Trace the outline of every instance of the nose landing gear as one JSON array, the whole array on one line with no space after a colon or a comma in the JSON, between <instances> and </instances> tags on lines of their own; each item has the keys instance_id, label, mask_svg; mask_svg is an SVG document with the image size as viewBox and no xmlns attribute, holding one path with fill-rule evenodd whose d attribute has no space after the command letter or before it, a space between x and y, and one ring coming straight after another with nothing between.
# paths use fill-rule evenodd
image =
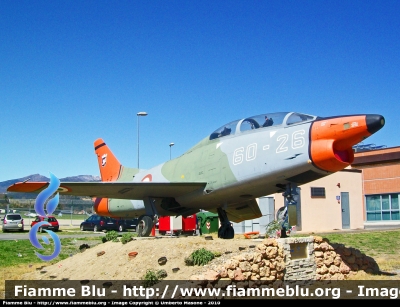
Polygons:
<instances>
[{"instance_id":1,"label":"nose landing gear","mask_svg":"<svg viewBox=\"0 0 400 307\"><path fill-rule=\"evenodd\" d=\"M277 215L277 219L278 221L281 225L281 238L285 238L288 237L287 232L288 229L290 229L289 221L288 208L289 205L295 205L298 203L297 202L294 198L295 195L299 195L298 194L296 190L298 188L294 185L293 188L291 183L287 183L289 184L286 184L286 189L282 196L284 196L285 200L285 206L280 209L281 211L278 210Z\"/></svg>"}]
</instances>

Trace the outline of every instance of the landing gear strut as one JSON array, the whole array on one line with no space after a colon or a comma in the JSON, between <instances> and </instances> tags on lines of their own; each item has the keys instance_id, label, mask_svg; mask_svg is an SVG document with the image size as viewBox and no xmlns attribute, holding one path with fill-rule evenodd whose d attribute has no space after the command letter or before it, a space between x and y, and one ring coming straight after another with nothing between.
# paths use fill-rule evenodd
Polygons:
<instances>
[{"instance_id":1,"label":"landing gear strut","mask_svg":"<svg viewBox=\"0 0 400 307\"><path fill-rule=\"evenodd\" d=\"M218 208L217 210L221 226L218 230L218 238L227 239L233 239L234 237L234 230L232 225L227 216L226 212L222 208Z\"/></svg>"},{"instance_id":2,"label":"landing gear strut","mask_svg":"<svg viewBox=\"0 0 400 307\"><path fill-rule=\"evenodd\" d=\"M285 206L278 210L277 215L277 220L281 225L281 238L285 238L287 237L287 233L286 233L289 228L288 211L288 206L291 205L296 205L297 203L295 199L294 198L295 195L299 195L298 194L296 190L297 188L296 186L292 187L291 183L287 183L289 184L286 184L286 189L282 196L284 196L285 200Z\"/></svg>"}]
</instances>

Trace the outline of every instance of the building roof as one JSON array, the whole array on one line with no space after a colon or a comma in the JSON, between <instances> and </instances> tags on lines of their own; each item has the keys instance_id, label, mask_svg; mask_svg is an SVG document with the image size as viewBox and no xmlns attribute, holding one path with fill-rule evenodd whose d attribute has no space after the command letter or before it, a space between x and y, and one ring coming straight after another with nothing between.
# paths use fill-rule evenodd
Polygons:
<instances>
[{"instance_id":1,"label":"building roof","mask_svg":"<svg viewBox=\"0 0 400 307\"><path fill-rule=\"evenodd\" d=\"M354 153L354 160L352 166L368 164L387 163L400 162L400 146L397 147L383 148L372 150L357 152Z\"/></svg>"}]
</instances>

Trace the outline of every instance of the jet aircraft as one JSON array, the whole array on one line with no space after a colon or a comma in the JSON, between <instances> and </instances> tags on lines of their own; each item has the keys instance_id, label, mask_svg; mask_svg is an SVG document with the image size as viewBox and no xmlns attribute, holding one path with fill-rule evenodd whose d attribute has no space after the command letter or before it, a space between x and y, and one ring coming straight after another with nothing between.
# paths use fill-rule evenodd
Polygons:
<instances>
[{"instance_id":1,"label":"jet aircraft","mask_svg":"<svg viewBox=\"0 0 400 307\"><path fill-rule=\"evenodd\" d=\"M261 212L256 199L280 191L288 200L292 199L295 186L310 182L346 168L354 159L353 147L382 128L385 123L384 116L375 114L365 114L322 117L294 112L279 112L262 114L235 120L219 127L179 157L149 169L128 168L121 163L101 138L94 141L94 149L97 156L102 182L60 182L58 193L65 195L88 196L95 198L94 210L98 215L125 218L138 218L140 227L136 228L139 236L149 236L159 216L188 216L203 210L218 213L220 223L218 238L229 239L234 238L234 231L231 221L236 223L261 217ZM16 183L7 188L8 192L26 192L39 193L48 187L49 182L28 182Z\"/></svg>"}]
</instances>

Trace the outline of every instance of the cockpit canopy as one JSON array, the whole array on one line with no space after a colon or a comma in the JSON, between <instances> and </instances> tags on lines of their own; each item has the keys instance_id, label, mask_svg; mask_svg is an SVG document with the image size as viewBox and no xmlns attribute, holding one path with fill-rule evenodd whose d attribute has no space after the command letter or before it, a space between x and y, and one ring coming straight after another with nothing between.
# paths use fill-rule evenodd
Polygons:
<instances>
[{"instance_id":1,"label":"cockpit canopy","mask_svg":"<svg viewBox=\"0 0 400 307\"><path fill-rule=\"evenodd\" d=\"M276 113L267 113L254 116L243 119L233 121L229 123L222 126L209 135L211 140L229 135L232 135L255 129L272 127L281 126L288 126L301 123L315 120L318 117L311 115L304 114L293 112L280 112Z\"/></svg>"}]
</instances>

